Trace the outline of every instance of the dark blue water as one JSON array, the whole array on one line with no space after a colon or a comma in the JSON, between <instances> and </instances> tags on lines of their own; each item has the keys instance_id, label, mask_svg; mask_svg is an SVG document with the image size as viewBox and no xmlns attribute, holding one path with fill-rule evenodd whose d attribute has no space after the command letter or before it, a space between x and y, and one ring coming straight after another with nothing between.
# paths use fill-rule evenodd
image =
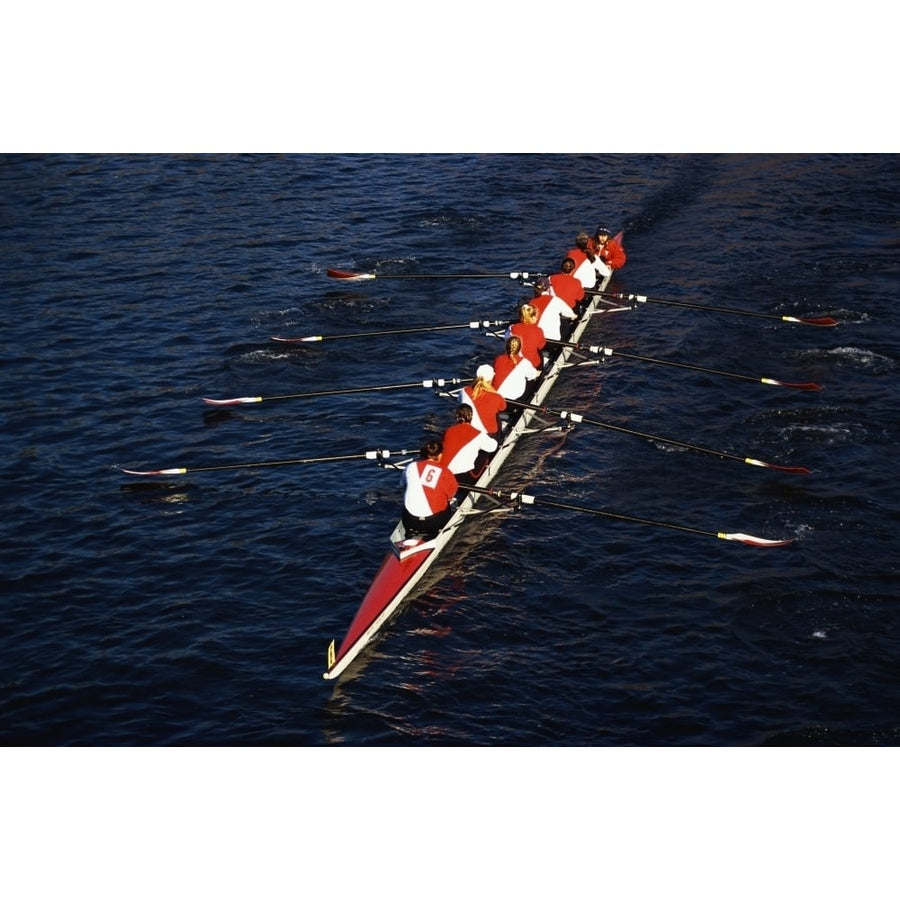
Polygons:
<instances>
[{"instance_id":1,"label":"dark blue water","mask_svg":"<svg viewBox=\"0 0 900 900\"><path fill-rule=\"evenodd\" d=\"M893 745L900 743L900 653L897 326L900 160L890 156L8 156L0 159L0 283L2 287L2 598L0 602L0 736L7 745ZM385 550L400 504L399 475L366 461L219 471L156 479L125 476L125 468L202 467L411 447L449 423L452 406L423 388L213 410L201 397L265 396L463 376L499 351L496 339L468 330L278 347L269 336L356 332L507 316L527 292L508 279L379 280L349 286L325 277L327 267L414 273L553 271L577 232L603 223L626 230L627 265L616 278L618 288L683 303L841 320L835 329L652 304L594 323L585 336L621 351L737 373L825 385L821 392L798 391L622 359L568 373L556 384L550 403L600 420L737 455L815 470L808 476L786 474L586 425L567 436L524 439L497 484L541 496L696 529L796 539L788 548L759 549L694 533L541 507L472 523L360 662L337 684L323 681L328 642L342 637Z\"/></svg>"}]
</instances>

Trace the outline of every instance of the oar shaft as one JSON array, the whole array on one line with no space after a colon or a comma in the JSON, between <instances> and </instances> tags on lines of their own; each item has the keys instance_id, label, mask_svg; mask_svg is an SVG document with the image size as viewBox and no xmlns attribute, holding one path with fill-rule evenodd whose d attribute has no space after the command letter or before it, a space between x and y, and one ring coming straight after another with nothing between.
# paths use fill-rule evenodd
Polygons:
<instances>
[{"instance_id":1,"label":"oar shaft","mask_svg":"<svg viewBox=\"0 0 900 900\"><path fill-rule=\"evenodd\" d=\"M777 540L756 537L745 533L712 532L681 524L665 522L546 498L541 498L520 492L504 492L490 489L468 488L474 491L526 505L536 505L606 517L637 524L661 527L707 537L741 542L750 546L765 547L784 546L793 543L793 539Z\"/></svg>"},{"instance_id":2,"label":"oar shaft","mask_svg":"<svg viewBox=\"0 0 900 900\"><path fill-rule=\"evenodd\" d=\"M405 389L420 387L428 388L449 385L456 385L462 383L463 379L454 378L452 379L428 379L418 382L398 384L336 389L330 389L319 391L264 397L244 397L218 400L207 398L202 398L204 403L217 406L229 406L242 404L257 403L276 400L305 399L337 395Z\"/></svg>"},{"instance_id":3,"label":"oar shaft","mask_svg":"<svg viewBox=\"0 0 900 900\"><path fill-rule=\"evenodd\" d=\"M809 474L810 470L804 467L788 467L766 462L753 458L740 456L669 438L638 431L610 423L586 418L580 414L567 411L558 411L517 401L508 400L507 403L567 419L575 423L582 423L642 438L654 442L659 442L681 447L690 450L756 466L797 474Z\"/></svg>"},{"instance_id":4,"label":"oar shaft","mask_svg":"<svg viewBox=\"0 0 900 900\"><path fill-rule=\"evenodd\" d=\"M838 322L830 317L800 317L770 314L728 307L702 305L651 297L645 295L600 291L587 291L586 293L598 295L635 303L650 303L703 311L709 311L795 323L823 326L835 326Z\"/></svg>"},{"instance_id":5,"label":"oar shaft","mask_svg":"<svg viewBox=\"0 0 900 900\"><path fill-rule=\"evenodd\" d=\"M726 371L668 360L622 352L609 347L589 346L568 342L549 340L547 342L606 356L616 356L626 359L662 365L726 377L770 385L775 385L804 390L821 390L821 385L814 383L793 383L769 378Z\"/></svg>"},{"instance_id":6,"label":"oar shaft","mask_svg":"<svg viewBox=\"0 0 900 900\"><path fill-rule=\"evenodd\" d=\"M398 273L394 274L364 273L335 269L326 269L326 275L331 278L349 281L384 279L388 278L395 279L460 279L464 278L479 279L507 278L521 280L529 278L529 272L479 273Z\"/></svg>"},{"instance_id":7,"label":"oar shaft","mask_svg":"<svg viewBox=\"0 0 900 900\"><path fill-rule=\"evenodd\" d=\"M198 467L183 467L144 471L121 469L125 474L147 476L181 475L191 473L196 473L305 464L315 464L366 459L377 460L384 460L394 456L404 456L419 452L416 450L402 449L397 451L385 450L367 451L357 454L276 460L250 462Z\"/></svg>"},{"instance_id":8,"label":"oar shaft","mask_svg":"<svg viewBox=\"0 0 900 900\"><path fill-rule=\"evenodd\" d=\"M507 324L506 320L482 320L459 324L432 326L421 326L399 329L328 335L317 335L302 337L288 337L274 336L270 339L275 342L288 343L319 342L329 340L369 337L391 335L400 335L458 329L472 329L487 328Z\"/></svg>"}]
</instances>

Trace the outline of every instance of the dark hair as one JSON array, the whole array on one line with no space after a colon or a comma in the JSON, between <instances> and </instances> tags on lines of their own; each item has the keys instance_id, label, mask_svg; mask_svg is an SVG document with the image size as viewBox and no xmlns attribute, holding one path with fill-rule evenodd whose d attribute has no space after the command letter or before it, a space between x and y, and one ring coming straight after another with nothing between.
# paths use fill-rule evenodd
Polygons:
<instances>
[{"instance_id":1,"label":"dark hair","mask_svg":"<svg viewBox=\"0 0 900 900\"><path fill-rule=\"evenodd\" d=\"M443 445L441 440L429 440L420 448L420 456L424 459L436 459L443 451Z\"/></svg>"},{"instance_id":2,"label":"dark hair","mask_svg":"<svg viewBox=\"0 0 900 900\"><path fill-rule=\"evenodd\" d=\"M457 406L455 412L455 416L458 422L471 422L473 417L472 408L470 405L464 403Z\"/></svg>"}]
</instances>

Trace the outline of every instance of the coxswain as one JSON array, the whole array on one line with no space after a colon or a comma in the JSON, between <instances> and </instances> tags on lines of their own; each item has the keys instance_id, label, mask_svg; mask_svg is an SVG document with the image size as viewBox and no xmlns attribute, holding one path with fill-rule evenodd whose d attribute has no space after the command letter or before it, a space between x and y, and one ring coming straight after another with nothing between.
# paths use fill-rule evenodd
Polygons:
<instances>
[{"instance_id":1,"label":"coxswain","mask_svg":"<svg viewBox=\"0 0 900 900\"><path fill-rule=\"evenodd\" d=\"M518 400L524 397L530 389L530 383L539 376L540 372L522 353L522 339L516 335L510 335L506 340L504 353L497 356L494 362L495 373L492 383L496 390L507 400Z\"/></svg>"},{"instance_id":2,"label":"coxswain","mask_svg":"<svg viewBox=\"0 0 900 900\"><path fill-rule=\"evenodd\" d=\"M573 274L576 268L574 260L568 256L563 259L560 272L550 276L550 292L568 304L570 308L575 309L577 305L585 296L585 289L582 283Z\"/></svg>"},{"instance_id":3,"label":"coxswain","mask_svg":"<svg viewBox=\"0 0 900 900\"><path fill-rule=\"evenodd\" d=\"M493 386L492 382L495 375L494 368L488 364L482 364L476 371L476 375L471 385L464 388L460 391L460 401L472 407L473 412L472 425L496 439L500 438L501 424L498 415L505 410L507 405L506 400Z\"/></svg>"},{"instance_id":4,"label":"coxswain","mask_svg":"<svg viewBox=\"0 0 900 900\"><path fill-rule=\"evenodd\" d=\"M520 307L520 320L509 327L506 336L516 335L522 340L521 352L532 364L536 369L541 370L543 366L542 350L546 344L546 337L538 325L538 310L529 302Z\"/></svg>"},{"instance_id":5,"label":"coxswain","mask_svg":"<svg viewBox=\"0 0 900 900\"><path fill-rule=\"evenodd\" d=\"M594 238L591 244L591 248L613 271L622 268L626 261L626 254L620 243L612 237L608 228L601 226L596 229Z\"/></svg>"},{"instance_id":6,"label":"coxswain","mask_svg":"<svg viewBox=\"0 0 900 900\"><path fill-rule=\"evenodd\" d=\"M404 475L405 480L404 503L402 522L407 536L421 536L428 540L435 536L454 514L456 494L459 486L456 478L449 469L442 465L443 446L441 441L432 440L425 443L420 450L420 459L407 465Z\"/></svg>"},{"instance_id":7,"label":"coxswain","mask_svg":"<svg viewBox=\"0 0 900 900\"><path fill-rule=\"evenodd\" d=\"M443 436L443 457L442 462L454 475L459 483L465 485L474 484L480 475L489 456L497 450L498 446L497 440L472 425L473 413L472 406L462 402L455 410L456 423L448 427Z\"/></svg>"},{"instance_id":8,"label":"coxswain","mask_svg":"<svg viewBox=\"0 0 900 900\"><path fill-rule=\"evenodd\" d=\"M543 290L542 284L538 283L534 286L536 296L529 302L538 312L537 324L547 340L559 342L562 338L562 319L573 320L577 318L576 314L572 308L550 290Z\"/></svg>"},{"instance_id":9,"label":"coxswain","mask_svg":"<svg viewBox=\"0 0 900 900\"><path fill-rule=\"evenodd\" d=\"M587 232L580 232L575 239L576 246L567 253L568 257L573 259L576 267L573 274L579 281L586 291L595 289L601 281L612 273L611 269L595 254L590 245L590 238Z\"/></svg>"}]
</instances>

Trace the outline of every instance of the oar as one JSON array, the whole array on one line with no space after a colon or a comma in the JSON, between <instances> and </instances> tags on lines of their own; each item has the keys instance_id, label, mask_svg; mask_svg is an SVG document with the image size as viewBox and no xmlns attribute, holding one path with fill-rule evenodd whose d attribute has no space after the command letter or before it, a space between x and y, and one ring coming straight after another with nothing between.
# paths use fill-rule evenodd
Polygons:
<instances>
[{"instance_id":1,"label":"oar","mask_svg":"<svg viewBox=\"0 0 900 900\"><path fill-rule=\"evenodd\" d=\"M316 342L328 340L389 335L397 335L467 328L471 329L488 328L508 324L508 320L499 320L493 321L483 320L460 324L432 326L422 326L400 329L329 335L316 335L304 337L285 337L275 336L271 337L272 341L287 343Z\"/></svg>"},{"instance_id":2,"label":"oar","mask_svg":"<svg viewBox=\"0 0 900 900\"><path fill-rule=\"evenodd\" d=\"M749 546L762 547L775 547L784 546L794 543L794 539L777 540L762 538L740 532L734 533L704 531L685 525L663 522L545 498L541 498L520 492L504 492L496 490L469 487L468 490L510 500L522 504L537 505L607 517L639 524L657 526L720 539L740 542Z\"/></svg>"},{"instance_id":3,"label":"oar","mask_svg":"<svg viewBox=\"0 0 900 900\"><path fill-rule=\"evenodd\" d=\"M803 390L821 390L821 385L814 383L792 383L765 377L761 377L735 373L667 360L621 352L609 347L591 346L568 342L550 340L546 342L606 356L617 356L628 359L670 366L710 374L752 381L768 385L772 385Z\"/></svg>"},{"instance_id":4,"label":"oar","mask_svg":"<svg viewBox=\"0 0 900 900\"><path fill-rule=\"evenodd\" d=\"M346 281L355 281L393 278L394 279L424 279L447 278L457 279L470 278L509 278L515 280L524 280L530 277L528 272L490 273L459 273L423 274L382 274L353 272L335 269L327 269L325 274L329 277Z\"/></svg>"},{"instance_id":5,"label":"oar","mask_svg":"<svg viewBox=\"0 0 900 900\"><path fill-rule=\"evenodd\" d=\"M808 317L782 316L726 307L710 306L680 302L650 297L644 295L599 291L585 291L588 293L634 303L644 303L648 302L696 310L719 312L796 323L819 326L834 326L839 323L831 317Z\"/></svg>"},{"instance_id":6,"label":"oar","mask_svg":"<svg viewBox=\"0 0 900 900\"><path fill-rule=\"evenodd\" d=\"M226 399L218 399L202 398L203 402L217 406L226 406L257 403L275 400L302 399L345 394L406 389L417 387L442 387L446 385L457 385L464 382L469 383L467 379L454 378L450 379L429 379L419 382L326 390L266 397L242 397Z\"/></svg>"},{"instance_id":7,"label":"oar","mask_svg":"<svg viewBox=\"0 0 900 900\"><path fill-rule=\"evenodd\" d=\"M675 445L683 448L716 456L723 459L729 459L752 465L794 474L810 474L810 470L805 467L788 467L766 462L753 458L734 455L677 440L644 433L609 423L588 419L580 414L567 411L558 411L517 401L507 400L508 404L522 407L553 415L557 415L561 418L577 423L583 423L647 439L653 441Z\"/></svg>"},{"instance_id":8,"label":"oar","mask_svg":"<svg viewBox=\"0 0 900 900\"><path fill-rule=\"evenodd\" d=\"M402 449L397 451L385 450L366 451L365 453L336 456L265 461L190 468L183 467L144 471L121 469L124 474L140 476L157 476L180 475L192 473L292 465L324 463L365 459L383 460L395 456L403 456L413 454L418 454L418 450Z\"/></svg>"}]
</instances>

